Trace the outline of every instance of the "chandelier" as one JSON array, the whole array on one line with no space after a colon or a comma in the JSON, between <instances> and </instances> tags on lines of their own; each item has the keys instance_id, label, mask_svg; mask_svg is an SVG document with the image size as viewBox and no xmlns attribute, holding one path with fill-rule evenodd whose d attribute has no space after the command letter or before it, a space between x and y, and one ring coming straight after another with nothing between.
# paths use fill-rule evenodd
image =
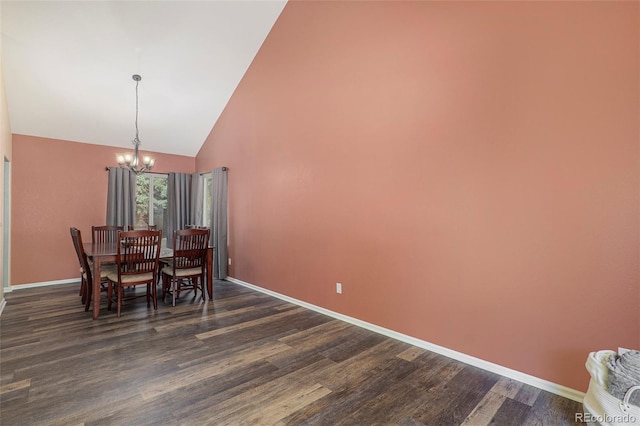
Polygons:
<instances>
[{"instance_id":1,"label":"chandelier","mask_svg":"<svg viewBox=\"0 0 640 426\"><path fill-rule=\"evenodd\" d=\"M136 84L136 97L135 120L135 137L132 142L134 146L134 151L133 155L129 153L123 154L117 154L116 157L118 164L121 168L128 168L133 171L136 175L152 169L154 165L154 159L147 155L141 156L139 152L139 147L141 143L139 139L138 124L138 85L141 80L141 75L134 74L132 77Z\"/></svg>"}]
</instances>

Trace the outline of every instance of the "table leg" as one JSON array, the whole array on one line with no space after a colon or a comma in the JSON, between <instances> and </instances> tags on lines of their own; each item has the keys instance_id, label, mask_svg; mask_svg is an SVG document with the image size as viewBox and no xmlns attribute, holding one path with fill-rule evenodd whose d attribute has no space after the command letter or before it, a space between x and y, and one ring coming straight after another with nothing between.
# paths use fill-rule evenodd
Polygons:
<instances>
[{"instance_id":1,"label":"table leg","mask_svg":"<svg viewBox=\"0 0 640 426\"><path fill-rule=\"evenodd\" d=\"M207 271L206 270L207 278L207 289L209 300L213 300L213 272L212 274L213 268L213 248L209 247L207 250L207 263L206 267Z\"/></svg>"},{"instance_id":2,"label":"table leg","mask_svg":"<svg viewBox=\"0 0 640 426\"><path fill-rule=\"evenodd\" d=\"M92 282L93 290L93 318L94 320L98 318L100 309L100 302L101 294L100 283L101 265L101 261L99 256L94 257L93 284Z\"/></svg>"}]
</instances>

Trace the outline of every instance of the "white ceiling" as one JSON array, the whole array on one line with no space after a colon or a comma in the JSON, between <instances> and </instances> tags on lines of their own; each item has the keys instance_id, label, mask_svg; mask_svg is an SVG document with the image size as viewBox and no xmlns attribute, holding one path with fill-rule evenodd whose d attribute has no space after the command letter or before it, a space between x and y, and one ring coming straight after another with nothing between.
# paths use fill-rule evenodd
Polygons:
<instances>
[{"instance_id":1,"label":"white ceiling","mask_svg":"<svg viewBox=\"0 0 640 426\"><path fill-rule=\"evenodd\" d=\"M2 43L2 64L12 133L129 148L135 133L135 84L131 75L140 73L138 124L142 150L192 156L196 155L285 5L287 0L261 1L108 1L100 2L78 1L0 1Z\"/></svg>"}]
</instances>

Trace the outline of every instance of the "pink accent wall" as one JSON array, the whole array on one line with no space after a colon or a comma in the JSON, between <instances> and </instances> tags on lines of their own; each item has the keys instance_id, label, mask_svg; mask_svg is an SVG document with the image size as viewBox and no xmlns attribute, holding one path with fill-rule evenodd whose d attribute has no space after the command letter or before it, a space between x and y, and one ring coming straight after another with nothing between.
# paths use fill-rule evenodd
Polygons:
<instances>
[{"instance_id":1,"label":"pink accent wall","mask_svg":"<svg viewBox=\"0 0 640 426\"><path fill-rule=\"evenodd\" d=\"M85 241L91 241L91 225L106 224L107 172L105 166L117 166L115 155L124 149L118 148L13 134L12 190L11 285L79 278L78 263L68 229L73 226L80 229ZM156 161L155 172L175 172L195 172L195 158L157 153L151 153Z\"/></svg>"},{"instance_id":2,"label":"pink accent wall","mask_svg":"<svg viewBox=\"0 0 640 426\"><path fill-rule=\"evenodd\" d=\"M583 365L589 351L640 346L639 105L639 15L638 2L289 2L195 160L199 172L223 165L229 167L231 277L566 386L585 391L589 377ZM343 283L343 295L335 294L335 282Z\"/></svg>"}]
</instances>

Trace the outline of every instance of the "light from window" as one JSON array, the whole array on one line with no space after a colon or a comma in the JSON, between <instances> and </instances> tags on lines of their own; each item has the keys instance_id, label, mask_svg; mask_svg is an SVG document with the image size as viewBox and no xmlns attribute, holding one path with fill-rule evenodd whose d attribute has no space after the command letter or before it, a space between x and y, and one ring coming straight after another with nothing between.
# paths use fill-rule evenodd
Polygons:
<instances>
[{"instance_id":1,"label":"light from window","mask_svg":"<svg viewBox=\"0 0 640 426\"><path fill-rule=\"evenodd\" d=\"M156 225L158 230L163 230L163 236L166 236L165 224L167 220L167 184L168 176L164 174L147 173L136 177L136 218L135 229L146 229L147 225Z\"/></svg>"},{"instance_id":2,"label":"light from window","mask_svg":"<svg viewBox=\"0 0 640 426\"><path fill-rule=\"evenodd\" d=\"M203 206L202 210L203 212L203 216L202 220L205 227L211 228L211 219L212 197L212 190L211 192L212 184L212 176L211 172L203 175L204 180L203 189Z\"/></svg>"}]
</instances>

